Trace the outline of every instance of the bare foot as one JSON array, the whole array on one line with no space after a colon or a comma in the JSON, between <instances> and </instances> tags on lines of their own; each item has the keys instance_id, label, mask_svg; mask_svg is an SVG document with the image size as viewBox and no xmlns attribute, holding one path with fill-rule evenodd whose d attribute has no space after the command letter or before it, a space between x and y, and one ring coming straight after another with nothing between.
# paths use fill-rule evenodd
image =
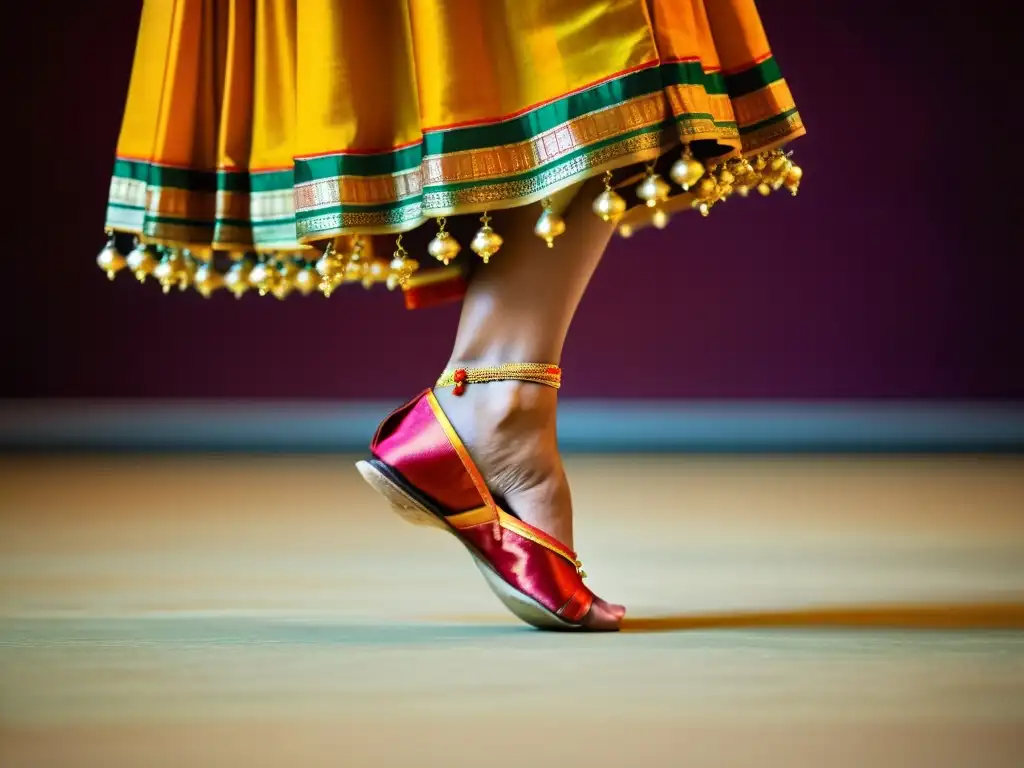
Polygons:
<instances>
[{"instance_id":1,"label":"bare foot","mask_svg":"<svg viewBox=\"0 0 1024 768\"><path fill-rule=\"evenodd\" d=\"M434 392L449 419L484 476L492 493L504 499L509 509L524 521L544 531L573 549L572 506L570 490L557 447L556 420L557 390L532 383L509 381L467 385L463 396L455 396L450 389L439 389Z\"/></svg>"}]
</instances>

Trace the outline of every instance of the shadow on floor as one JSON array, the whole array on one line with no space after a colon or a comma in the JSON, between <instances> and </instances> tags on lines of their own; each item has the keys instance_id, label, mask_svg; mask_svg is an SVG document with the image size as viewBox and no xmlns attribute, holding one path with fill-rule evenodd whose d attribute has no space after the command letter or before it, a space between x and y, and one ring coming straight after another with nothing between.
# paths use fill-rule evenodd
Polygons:
<instances>
[{"instance_id":1,"label":"shadow on floor","mask_svg":"<svg viewBox=\"0 0 1024 768\"><path fill-rule=\"evenodd\" d=\"M647 632L742 628L819 628L936 630L1024 629L1024 603L973 604L910 604L814 607L803 609L720 613L716 614L686 614L646 617L625 618L622 627L623 632Z\"/></svg>"}]
</instances>

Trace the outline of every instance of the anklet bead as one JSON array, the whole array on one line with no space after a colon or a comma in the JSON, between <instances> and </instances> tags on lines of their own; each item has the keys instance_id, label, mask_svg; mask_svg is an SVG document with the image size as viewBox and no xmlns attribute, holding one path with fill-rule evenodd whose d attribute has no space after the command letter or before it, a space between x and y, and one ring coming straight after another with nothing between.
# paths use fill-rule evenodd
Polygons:
<instances>
[{"instance_id":1,"label":"anklet bead","mask_svg":"<svg viewBox=\"0 0 1024 768\"><path fill-rule=\"evenodd\" d=\"M463 394L467 385L471 383L482 383L513 380L524 381L545 385L557 389L561 386L561 367L543 363L507 363L494 366L475 368L460 368L444 371L435 384L438 387L453 387L453 394L459 396Z\"/></svg>"}]
</instances>

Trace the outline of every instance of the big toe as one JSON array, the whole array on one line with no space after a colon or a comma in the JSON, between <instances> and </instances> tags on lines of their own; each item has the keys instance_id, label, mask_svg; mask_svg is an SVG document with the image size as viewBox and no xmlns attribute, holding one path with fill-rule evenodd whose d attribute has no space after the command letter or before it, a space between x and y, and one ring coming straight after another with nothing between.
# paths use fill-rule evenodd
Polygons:
<instances>
[{"instance_id":1,"label":"big toe","mask_svg":"<svg viewBox=\"0 0 1024 768\"><path fill-rule=\"evenodd\" d=\"M593 631L617 631L620 627L621 620L627 611L624 606L609 603L601 598L595 597L591 607L582 622L584 626Z\"/></svg>"}]
</instances>

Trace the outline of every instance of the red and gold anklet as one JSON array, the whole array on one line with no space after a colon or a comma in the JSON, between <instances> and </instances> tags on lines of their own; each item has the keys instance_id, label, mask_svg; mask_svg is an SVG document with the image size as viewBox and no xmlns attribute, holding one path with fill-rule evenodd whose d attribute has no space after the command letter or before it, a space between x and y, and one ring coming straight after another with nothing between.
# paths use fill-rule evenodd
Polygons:
<instances>
[{"instance_id":1,"label":"red and gold anklet","mask_svg":"<svg viewBox=\"0 0 1024 768\"><path fill-rule=\"evenodd\" d=\"M445 370L435 384L436 387L453 387L453 394L459 396L463 394L467 385L471 383L482 383L513 380L524 381L545 385L556 389L560 389L562 372L559 366L542 363L507 363L494 366L468 368L464 367Z\"/></svg>"}]
</instances>

